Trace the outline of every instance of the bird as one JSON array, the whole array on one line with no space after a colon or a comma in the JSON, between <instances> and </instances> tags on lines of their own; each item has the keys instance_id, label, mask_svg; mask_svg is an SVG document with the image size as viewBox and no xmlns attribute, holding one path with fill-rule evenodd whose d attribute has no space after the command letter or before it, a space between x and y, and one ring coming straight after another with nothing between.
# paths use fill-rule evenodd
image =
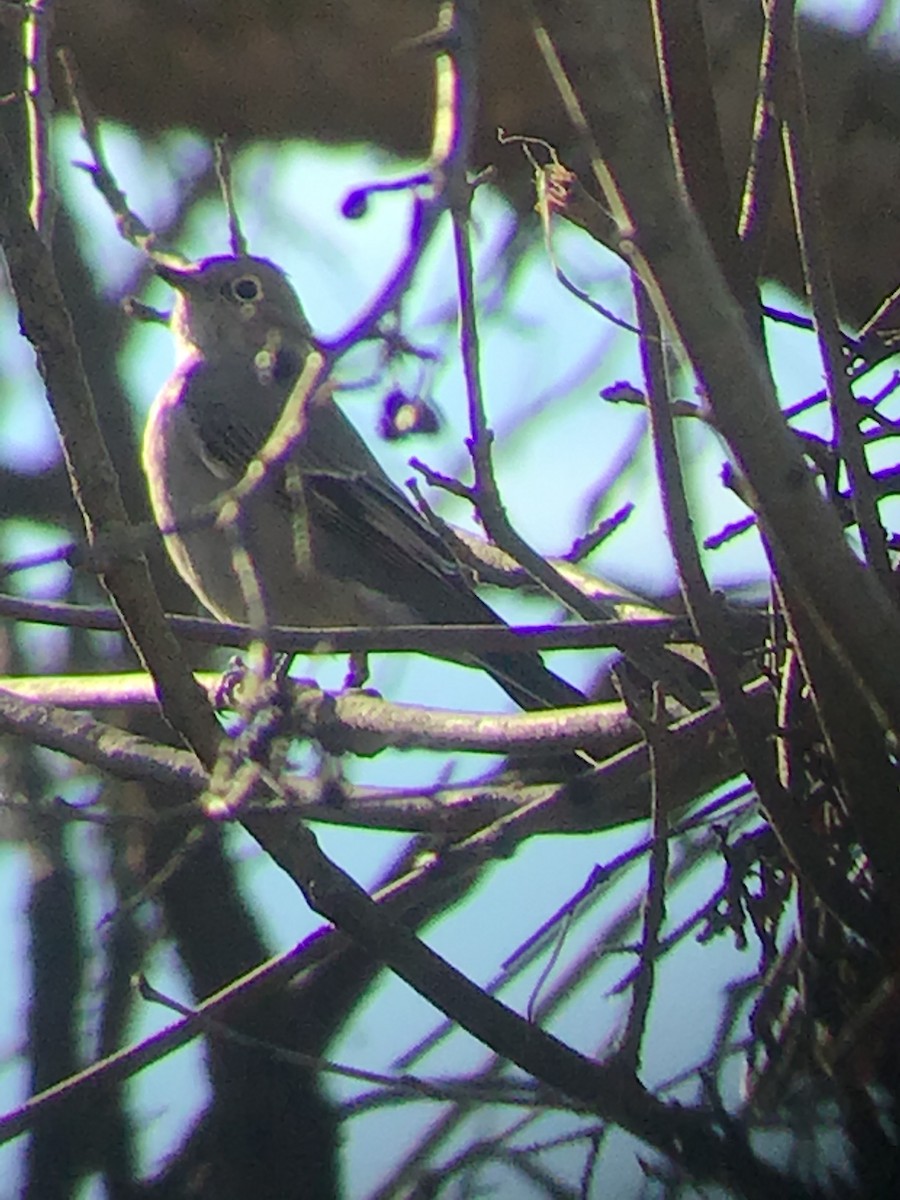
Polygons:
<instances>
[{"instance_id":1,"label":"bird","mask_svg":"<svg viewBox=\"0 0 900 1200\"><path fill-rule=\"evenodd\" d=\"M225 492L236 485L273 428L313 346L313 334L298 297L283 271L267 259L244 254L213 256L185 266L156 261L154 272L176 291L170 325L177 351L176 366L150 408L143 441L143 462L154 515L174 566L205 608L223 622L246 622L250 614L233 558L233 540L206 517ZM388 475L328 389L319 389L306 408L304 432L289 460L246 500L239 531L264 597L267 618L272 624L306 627L415 624L505 624L474 591L473 580L445 542ZM521 708L532 710L584 705L584 694L546 667L537 651L461 653L460 661L483 668Z\"/></svg>"}]
</instances>

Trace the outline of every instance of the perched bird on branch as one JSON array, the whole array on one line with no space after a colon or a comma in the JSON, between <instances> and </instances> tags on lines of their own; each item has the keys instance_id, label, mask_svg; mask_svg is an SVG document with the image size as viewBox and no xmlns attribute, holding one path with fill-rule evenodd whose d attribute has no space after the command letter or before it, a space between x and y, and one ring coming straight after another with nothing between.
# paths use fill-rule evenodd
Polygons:
<instances>
[{"instance_id":1,"label":"perched bird on branch","mask_svg":"<svg viewBox=\"0 0 900 1200\"><path fill-rule=\"evenodd\" d=\"M247 582L236 568L235 546L247 551L269 624L311 626L498 623L501 619L474 594L467 574L440 537L389 478L325 387L311 395L299 419L302 432L290 456L240 505L233 530L216 523L216 502L238 483L277 423L312 348L311 331L299 301L283 273L268 260L246 256L209 258L187 268L157 264L155 270L178 294L170 325L179 350L176 368L153 403L145 432L143 458L154 512L174 565L207 609L223 621L248 621ZM460 656L462 661L483 667L523 709L572 706L586 702L580 692L547 669L536 651L504 652Z\"/></svg>"}]
</instances>

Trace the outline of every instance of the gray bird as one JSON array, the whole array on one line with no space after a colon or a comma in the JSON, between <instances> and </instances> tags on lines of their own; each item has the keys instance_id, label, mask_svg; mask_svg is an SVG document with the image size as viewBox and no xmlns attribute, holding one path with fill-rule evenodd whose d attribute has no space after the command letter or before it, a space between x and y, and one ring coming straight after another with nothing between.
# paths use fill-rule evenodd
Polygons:
<instances>
[{"instance_id":1,"label":"gray bird","mask_svg":"<svg viewBox=\"0 0 900 1200\"><path fill-rule=\"evenodd\" d=\"M158 264L155 271L178 292L170 325L178 347L177 366L152 405L144 437L143 459L156 521L168 533L164 539L176 568L206 608L222 621L246 621L245 599L232 562L232 540L209 522L196 517L239 480L274 426L311 348L311 331L296 295L282 272L268 260L245 256L209 258L184 269ZM249 499L241 527L243 540L263 590L269 619L276 624L312 627L413 624L498 623L501 619L473 593L465 574L440 538L387 476L350 421L329 396L319 394L308 407L304 435L290 462ZM528 651L514 654L490 652L464 659L482 667L525 709L584 704L583 694L545 668L538 654Z\"/></svg>"}]
</instances>

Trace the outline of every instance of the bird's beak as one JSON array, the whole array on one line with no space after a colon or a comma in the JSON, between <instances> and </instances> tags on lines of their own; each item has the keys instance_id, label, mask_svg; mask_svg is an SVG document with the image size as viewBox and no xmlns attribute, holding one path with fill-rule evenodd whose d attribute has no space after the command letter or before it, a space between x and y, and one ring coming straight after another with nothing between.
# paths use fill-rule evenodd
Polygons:
<instances>
[{"instance_id":1,"label":"bird's beak","mask_svg":"<svg viewBox=\"0 0 900 1200\"><path fill-rule=\"evenodd\" d=\"M154 273L178 292L188 292L197 275L197 268L193 266L179 266L157 260L153 264Z\"/></svg>"}]
</instances>

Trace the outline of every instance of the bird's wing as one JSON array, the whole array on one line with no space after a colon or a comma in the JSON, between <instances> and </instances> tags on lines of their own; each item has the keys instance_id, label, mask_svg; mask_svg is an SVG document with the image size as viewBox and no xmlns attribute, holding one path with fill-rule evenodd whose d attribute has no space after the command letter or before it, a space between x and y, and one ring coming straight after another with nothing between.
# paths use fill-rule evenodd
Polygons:
<instances>
[{"instance_id":1,"label":"bird's wing","mask_svg":"<svg viewBox=\"0 0 900 1200\"><path fill-rule=\"evenodd\" d=\"M494 624L501 620L471 589L463 570L437 534L388 477L350 421L328 397L309 405L305 435L290 462L274 478L270 495L293 519L304 523L303 538L314 567L339 580L360 585L399 602L426 624ZM268 386L242 364L218 365L228 378L193 378L185 392L190 412L192 391L200 385L203 405L203 451L223 482L239 479L278 419L291 383ZM518 654L484 653L477 660L523 708L560 707L584 703L584 695L548 670L535 651ZM241 406L223 404L215 397L240 387Z\"/></svg>"},{"instance_id":2,"label":"bird's wing","mask_svg":"<svg viewBox=\"0 0 900 1200\"><path fill-rule=\"evenodd\" d=\"M320 568L339 578L352 580L407 604L425 624L501 624L497 615L472 592L463 572L442 541L392 484L388 489L370 475L322 473L304 474L307 527L313 559ZM547 669L537 652L527 650L520 653L486 652L466 657L486 669L520 706L526 709L576 706L586 702L582 693Z\"/></svg>"},{"instance_id":3,"label":"bird's wing","mask_svg":"<svg viewBox=\"0 0 900 1200\"><path fill-rule=\"evenodd\" d=\"M339 578L351 579L411 606L425 623L496 623L497 616L470 590L460 566L448 551L446 545L393 485L385 487L379 478L358 472L308 471L302 475L312 556L320 568Z\"/></svg>"},{"instance_id":4,"label":"bird's wing","mask_svg":"<svg viewBox=\"0 0 900 1200\"><path fill-rule=\"evenodd\" d=\"M305 433L286 468L280 469L272 481L270 494L279 506L307 524L310 548L316 567L338 578L356 582L416 608L423 622L474 623L497 621L496 615L470 590L459 566L443 542L390 479L349 420L330 398L322 397L308 407ZM241 362L192 372L184 392L188 414L194 411L194 429L203 431L200 450L208 466L226 486L238 481L276 423L291 383L287 380L269 387ZM242 398L238 406L218 399L237 390ZM202 403L202 421L196 407Z\"/></svg>"}]
</instances>

